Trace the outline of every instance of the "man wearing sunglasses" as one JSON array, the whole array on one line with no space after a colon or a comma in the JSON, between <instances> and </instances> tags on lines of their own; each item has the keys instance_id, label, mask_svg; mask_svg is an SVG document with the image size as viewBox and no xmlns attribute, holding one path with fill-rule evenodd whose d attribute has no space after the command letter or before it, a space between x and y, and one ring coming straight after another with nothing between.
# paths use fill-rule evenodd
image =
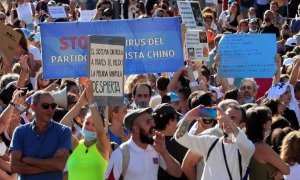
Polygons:
<instances>
[{"instance_id":1,"label":"man wearing sunglasses","mask_svg":"<svg viewBox=\"0 0 300 180\"><path fill-rule=\"evenodd\" d=\"M32 98L31 108L35 113L36 118L30 123L16 128L13 135L12 142L10 146L11 156L11 171L18 174L18 179L23 180L21 179L39 180L43 179L60 180L63 178L63 170L71 149L71 130L66 126L56 123L52 119L57 105L54 103L54 99L49 92L43 91L36 91Z\"/></svg>"}]
</instances>

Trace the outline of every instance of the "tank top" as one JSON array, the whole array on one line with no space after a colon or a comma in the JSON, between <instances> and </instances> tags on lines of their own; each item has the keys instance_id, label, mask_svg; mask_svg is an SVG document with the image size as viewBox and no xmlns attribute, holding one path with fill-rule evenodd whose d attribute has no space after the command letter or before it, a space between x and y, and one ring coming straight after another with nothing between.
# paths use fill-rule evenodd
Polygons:
<instances>
[{"instance_id":1,"label":"tank top","mask_svg":"<svg viewBox=\"0 0 300 180\"><path fill-rule=\"evenodd\" d=\"M250 169L249 180L273 180L272 175L276 170L271 164L267 163L268 164L263 164L259 162L253 157L252 157L249 165Z\"/></svg>"},{"instance_id":2,"label":"tank top","mask_svg":"<svg viewBox=\"0 0 300 180\"><path fill-rule=\"evenodd\" d=\"M69 158L67 163L68 167L68 179L71 180L85 180L83 179L92 180L104 180L105 178L105 173L108 163L99 152L97 149L96 144L98 143L94 143L91 147L87 148L84 143L84 140L80 140L78 145L75 149L74 151Z\"/></svg>"}]
</instances>

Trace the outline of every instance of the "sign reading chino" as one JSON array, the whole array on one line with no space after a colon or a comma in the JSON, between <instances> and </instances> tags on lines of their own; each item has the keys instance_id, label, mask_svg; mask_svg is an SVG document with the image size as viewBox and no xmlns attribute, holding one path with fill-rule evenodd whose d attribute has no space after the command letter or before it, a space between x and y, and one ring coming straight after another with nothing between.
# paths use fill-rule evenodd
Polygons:
<instances>
[{"instance_id":1,"label":"sign reading chino","mask_svg":"<svg viewBox=\"0 0 300 180\"><path fill-rule=\"evenodd\" d=\"M145 19L133 20L96 21L75 23L71 22L65 23L46 23L41 25L42 58L46 60L43 63L43 77L47 79L65 78L72 77L87 77L88 74L86 70L88 65L88 52L89 40L88 35L111 36L126 37L124 56L125 56L124 67L124 74L143 74L165 72L173 72L183 65L183 55L182 48L180 22L179 18L143 18ZM72 29L72 31L66 31L66 29Z\"/></svg>"},{"instance_id":2,"label":"sign reading chino","mask_svg":"<svg viewBox=\"0 0 300 180\"><path fill-rule=\"evenodd\" d=\"M125 44L125 37L95 36L90 36L89 61L89 78L93 81L94 93L98 103L104 106L105 105L121 105L123 102L123 90L124 66Z\"/></svg>"}]
</instances>

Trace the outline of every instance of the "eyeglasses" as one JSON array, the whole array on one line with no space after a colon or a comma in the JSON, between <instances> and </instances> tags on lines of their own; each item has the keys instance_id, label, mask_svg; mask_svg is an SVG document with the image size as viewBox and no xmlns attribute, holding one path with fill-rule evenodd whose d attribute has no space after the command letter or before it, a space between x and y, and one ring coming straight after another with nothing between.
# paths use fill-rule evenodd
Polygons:
<instances>
[{"instance_id":1,"label":"eyeglasses","mask_svg":"<svg viewBox=\"0 0 300 180\"><path fill-rule=\"evenodd\" d=\"M55 103L50 103L52 104L47 103L43 103L42 102L41 107L46 110L49 109L50 106L52 110L56 108L57 104Z\"/></svg>"}]
</instances>

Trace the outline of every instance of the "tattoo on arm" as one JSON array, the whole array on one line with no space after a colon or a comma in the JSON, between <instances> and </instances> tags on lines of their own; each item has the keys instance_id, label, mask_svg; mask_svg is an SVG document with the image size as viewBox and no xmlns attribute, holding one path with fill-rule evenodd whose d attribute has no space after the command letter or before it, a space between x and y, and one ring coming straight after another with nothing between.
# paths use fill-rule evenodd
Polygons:
<instances>
[{"instance_id":1,"label":"tattoo on arm","mask_svg":"<svg viewBox=\"0 0 300 180\"><path fill-rule=\"evenodd\" d=\"M189 126L190 122L188 122L184 120L183 120L178 129L176 133L176 137L179 138L181 137L186 133Z\"/></svg>"}]
</instances>

